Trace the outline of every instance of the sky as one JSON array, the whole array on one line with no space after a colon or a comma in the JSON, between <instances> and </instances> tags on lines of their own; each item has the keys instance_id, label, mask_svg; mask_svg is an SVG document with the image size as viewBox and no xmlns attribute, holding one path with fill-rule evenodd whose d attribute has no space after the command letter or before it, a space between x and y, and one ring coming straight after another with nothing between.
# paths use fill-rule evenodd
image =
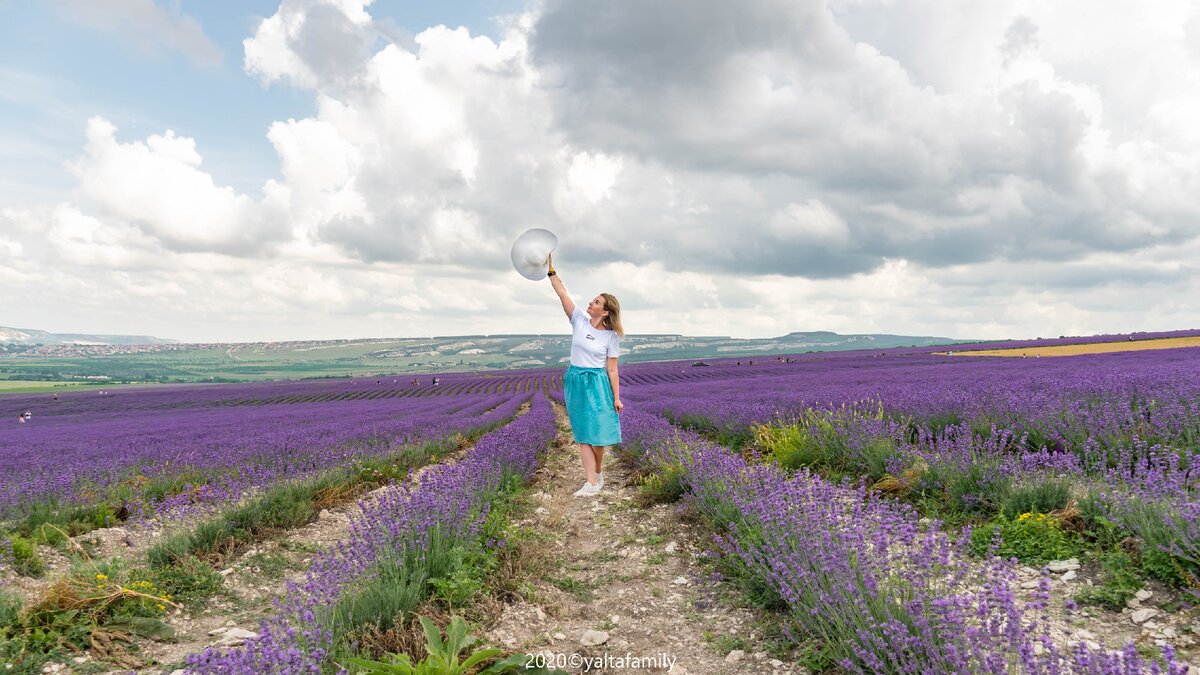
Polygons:
<instances>
[{"instance_id":1,"label":"sky","mask_svg":"<svg viewBox=\"0 0 1200 675\"><path fill-rule=\"evenodd\" d=\"M0 0L0 326L75 333L151 335L191 342L292 340L568 331L550 283L525 280L510 265L510 245L527 228L546 228L558 236L555 266L578 304L606 291L619 297L627 332L768 337L809 330L998 339L1200 328L1200 2L876 0L614 0L597 3L560 0L386 1Z\"/></svg>"}]
</instances>

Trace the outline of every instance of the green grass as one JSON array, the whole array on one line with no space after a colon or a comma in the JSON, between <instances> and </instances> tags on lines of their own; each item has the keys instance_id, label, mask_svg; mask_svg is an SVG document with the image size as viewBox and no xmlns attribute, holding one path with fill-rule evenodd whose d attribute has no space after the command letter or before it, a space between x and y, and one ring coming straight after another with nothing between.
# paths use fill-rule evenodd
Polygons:
<instances>
[{"instance_id":1,"label":"green grass","mask_svg":"<svg viewBox=\"0 0 1200 675\"><path fill-rule=\"evenodd\" d=\"M151 565L156 568L167 567L190 556L222 560L254 541L274 531L300 527L314 520L319 510L318 498L323 491L348 483L351 477L349 470L339 470L312 479L274 486L259 498L245 505L225 512L202 523L193 530L176 534L151 549L147 554Z\"/></svg>"},{"instance_id":2,"label":"green grass","mask_svg":"<svg viewBox=\"0 0 1200 675\"><path fill-rule=\"evenodd\" d=\"M242 558L241 563L250 570L252 574L265 579L273 579L281 577L285 572L294 568L291 562L286 556L276 553L257 553Z\"/></svg>"},{"instance_id":3,"label":"green grass","mask_svg":"<svg viewBox=\"0 0 1200 675\"><path fill-rule=\"evenodd\" d=\"M29 577L40 577L44 569L42 561L37 551L36 544L30 539L14 534L9 534L0 538L0 563L10 564L18 574ZM3 546L5 538L8 542L7 546Z\"/></svg>"},{"instance_id":4,"label":"green grass","mask_svg":"<svg viewBox=\"0 0 1200 675\"><path fill-rule=\"evenodd\" d=\"M162 619L172 602L171 591L158 585L140 569L130 569L120 558L95 562L76 562L68 573L43 590L36 600L24 605L14 596L0 588L0 661L6 665L8 673L38 673L48 660L68 660L99 640L103 641L117 634L170 639L176 634Z\"/></svg>"},{"instance_id":5,"label":"green grass","mask_svg":"<svg viewBox=\"0 0 1200 675\"><path fill-rule=\"evenodd\" d=\"M585 583L570 577L553 577L546 579L550 584L563 591L572 595L582 602L590 602L595 599L595 585Z\"/></svg>"},{"instance_id":6,"label":"green grass","mask_svg":"<svg viewBox=\"0 0 1200 675\"><path fill-rule=\"evenodd\" d=\"M736 636L728 634L714 634L710 631L705 631L705 640L714 646L715 650L722 654L727 654L732 651L737 650L745 651L751 649L751 645L746 639Z\"/></svg>"},{"instance_id":7,"label":"green grass","mask_svg":"<svg viewBox=\"0 0 1200 675\"><path fill-rule=\"evenodd\" d=\"M1099 585L1082 587L1075 596L1075 600L1083 604L1097 605L1113 611L1120 611L1144 584L1142 577L1137 568L1137 563L1133 556L1118 548L1102 553L1100 558L1102 569Z\"/></svg>"},{"instance_id":8,"label":"green grass","mask_svg":"<svg viewBox=\"0 0 1200 675\"><path fill-rule=\"evenodd\" d=\"M996 554L1004 558L1013 557L1027 564L1036 565L1077 556L1083 552L1083 543L1072 533L1064 530L1044 514L1027 512L1011 518L1000 515L987 524L972 530L971 549L976 555L985 556L993 549L993 537L998 532L1001 540Z\"/></svg>"},{"instance_id":9,"label":"green grass","mask_svg":"<svg viewBox=\"0 0 1200 675\"><path fill-rule=\"evenodd\" d=\"M419 608L433 602L441 612L472 612L480 598L486 595L515 591L522 581L515 573L522 569L507 555L509 550L520 551L525 533L510 525L515 515L528 513L533 508L526 490L515 476L506 476L499 491L483 497L491 505L477 536L467 539L459 532L436 528L428 534L424 546L387 554L328 610L326 624L336 635L332 661L342 663L357 653L362 636L402 635ZM504 541L506 546L485 548L483 544L489 541Z\"/></svg>"},{"instance_id":10,"label":"green grass","mask_svg":"<svg viewBox=\"0 0 1200 675\"><path fill-rule=\"evenodd\" d=\"M31 392L39 392L51 389L63 389L87 386L103 386L93 382L55 381L0 379L0 392L12 393Z\"/></svg>"}]
</instances>

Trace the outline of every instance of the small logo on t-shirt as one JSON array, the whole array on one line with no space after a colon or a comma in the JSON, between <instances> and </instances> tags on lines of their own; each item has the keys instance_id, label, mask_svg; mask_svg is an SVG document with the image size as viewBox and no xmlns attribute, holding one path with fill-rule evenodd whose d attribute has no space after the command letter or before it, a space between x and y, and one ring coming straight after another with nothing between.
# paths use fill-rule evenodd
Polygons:
<instances>
[{"instance_id":1,"label":"small logo on t-shirt","mask_svg":"<svg viewBox=\"0 0 1200 675\"><path fill-rule=\"evenodd\" d=\"M590 340L595 340L595 338L594 336L590 334L586 334L585 337Z\"/></svg>"}]
</instances>

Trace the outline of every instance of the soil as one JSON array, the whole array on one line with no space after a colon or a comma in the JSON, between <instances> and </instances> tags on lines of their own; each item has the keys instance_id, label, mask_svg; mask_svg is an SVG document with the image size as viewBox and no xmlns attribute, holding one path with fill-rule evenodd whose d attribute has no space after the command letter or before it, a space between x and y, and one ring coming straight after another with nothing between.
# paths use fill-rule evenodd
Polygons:
<instances>
[{"instance_id":1,"label":"soil","mask_svg":"<svg viewBox=\"0 0 1200 675\"><path fill-rule=\"evenodd\" d=\"M1168 643L1176 647L1176 658L1190 664L1189 675L1200 675L1200 608L1190 606L1194 600L1190 595L1156 582L1147 583L1140 591L1142 599L1132 598L1120 612L1094 606L1066 608L1067 603L1086 585L1098 584L1099 571L1079 567L1072 576L1071 570L1050 573L1050 600L1046 614L1052 638L1057 645L1072 645L1081 641L1090 648L1119 652L1130 642L1148 653L1157 653L1159 648ZM1025 600L1031 600L1041 571L1025 566L1020 572L1020 583Z\"/></svg>"},{"instance_id":2,"label":"soil","mask_svg":"<svg viewBox=\"0 0 1200 675\"><path fill-rule=\"evenodd\" d=\"M626 467L611 453L605 455L605 486L597 497L572 497L585 478L561 408L556 407L560 427L555 446L532 488L539 505L530 519L522 523L544 537L559 565L550 573L532 581L538 603L522 602L508 606L486 635L488 641L510 650L542 655L569 672L638 672L710 674L735 673L798 673L807 671L769 656L761 647L763 634L754 611L736 603L736 592L711 579L711 568L703 562L708 537L679 517L672 506L640 507ZM632 667L617 658L644 657L652 662ZM599 659L599 667L589 667L584 659ZM585 645L603 638L602 644Z\"/></svg>"}]
</instances>

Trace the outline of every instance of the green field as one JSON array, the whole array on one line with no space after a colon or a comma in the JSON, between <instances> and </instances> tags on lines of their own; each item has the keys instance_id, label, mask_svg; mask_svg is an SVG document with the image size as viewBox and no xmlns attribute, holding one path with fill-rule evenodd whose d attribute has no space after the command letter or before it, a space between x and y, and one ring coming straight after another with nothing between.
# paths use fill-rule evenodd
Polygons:
<instances>
[{"instance_id":1,"label":"green field","mask_svg":"<svg viewBox=\"0 0 1200 675\"><path fill-rule=\"evenodd\" d=\"M0 379L0 392L33 392L51 389L76 388L82 386L97 386L92 383L40 381Z\"/></svg>"},{"instance_id":2,"label":"green field","mask_svg":"<svg viewBox=\"0 0 1200 675\"><path fill-rule=\"evenodd\" d=\"M197 349L151 353L58 357L32 356L0 360L0 384L9 378L43 386L79 383L86 377L105 376L101 384L171 382L219 382L363 376L391 373L399 374L502 369L520 365L527 357L496 354L427 356L404 353L414 350L412 345L390 345L386 343L355 343L301 347L245 345L220 349ZM0 391L14 390L0 385Z\"/></svg>"},{"instance_id":3,"label":"green field","mask_svg":"<svg viewBox=\"0 0 1200 675\"><path fill-rule=\"evenodd\" d=\"M0 378L40 383L83 383L110 386L125 383L232 382L335 377L402 376L423 373L472 372L531 367L565 367L570 348L570 335L489 335L441 337L226 344L136 346L130 347L10 346L0 358ZM622 362L726 358L749 359L808 352L951 344L947 338L882 335L841 335L825 332L809 332L764 339L742 339L717 336L647 335L629 336L622 342Z\"/></svg>"}]
</instances>

